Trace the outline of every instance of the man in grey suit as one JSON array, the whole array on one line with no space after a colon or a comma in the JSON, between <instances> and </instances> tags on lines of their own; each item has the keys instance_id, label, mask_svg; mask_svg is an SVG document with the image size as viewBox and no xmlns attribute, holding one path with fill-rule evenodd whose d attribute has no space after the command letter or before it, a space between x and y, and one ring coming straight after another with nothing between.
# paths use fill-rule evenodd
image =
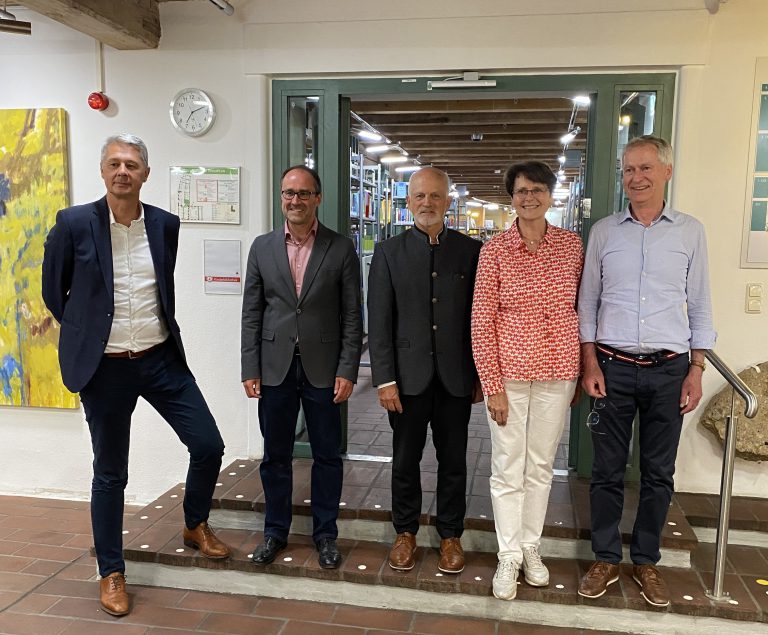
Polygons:
<instances>
[{"instance_id":1,"label":"man in grey suit","mask_svg":"<svg viewBox=\"0 0 768 635\"><path fill-rule=\"evenodd\" d=\"M311 506L313 518L313 538L319 553L319 565L324 568L337 568L342 560L337 545L337 521L342 484L340 404L348 399L356 382L361 351L362 329L360 314L360 265L352 241L320 224L315 213L322 200L320 177L315 170L299 165L288 168L281 177L281 207L286 222L272 232L255 238L249 253L242 313L241 350L242 380L247 397L259 399L259 422L264 441L264 454L260 467L266 506L264 540L253 552L254 564L270 564L286 545L292 517L292 455L299 404L303 406L313 459L311 479Z\"/></svg>"},{"instance_id":2,"label":"man in grey suit","mask_svg":"<svg viewBox=\"0 0 768 635\"><path fill-rule=\"evenodd\" d=\"M466 508L466 455L468 424L477 376L472 357L470 337L471 307L475 276L481 243L444 226L444 216L450 205L448 174L434 168L423 168L410 178L407 205L414 218L414 228L376 246L369 275L369 343L373 384L377 387L380 404L387 409L393 433L392 514L397 537L389 555L389 567L398 570L412 570L422 500L420 464L429 423L438 459L437 503L436 527L441 539L439 570L448 573L458 573L464 569L464 556L460 541Z\"/></svg>"}]
</instances>

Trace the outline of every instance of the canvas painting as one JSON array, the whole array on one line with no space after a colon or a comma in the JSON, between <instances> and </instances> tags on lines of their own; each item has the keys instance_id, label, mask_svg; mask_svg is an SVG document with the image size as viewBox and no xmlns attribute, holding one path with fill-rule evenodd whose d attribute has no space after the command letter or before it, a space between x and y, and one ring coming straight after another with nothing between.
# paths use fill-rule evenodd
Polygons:
<instances>
[{"instance_id":1,"label":"canvas painting","mask_svg":"<svg viewBox=\"0 0 768 635\"><path fill-rule=\"evenodd\" d=\"M0 111L0 405L57 408L75 408L78 404L77 397L62 385L57 358L58 325L47 310L41 296L41 269L45 239L58 211L69 205L69 183L66 136L66 112L62 109L12 109Z\"/></svg>"}]
</instances>

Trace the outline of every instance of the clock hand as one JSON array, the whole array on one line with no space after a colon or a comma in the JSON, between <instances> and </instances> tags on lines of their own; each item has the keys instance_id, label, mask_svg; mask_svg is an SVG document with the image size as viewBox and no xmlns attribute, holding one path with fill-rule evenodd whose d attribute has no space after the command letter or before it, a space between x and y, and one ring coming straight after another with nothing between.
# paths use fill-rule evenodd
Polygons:
<instances>
[{"instance_id":1,"label":"clock hand","mask_svg":"<svg viewBox=\"0 0 768 635\"><path fill-rule=\"evenodd\" d=\"M197 112L205 108L205 106L201 106L197 108L192 110L188 116L185 123L188 123L191 117Z\"/></svg>"}]
</instances>

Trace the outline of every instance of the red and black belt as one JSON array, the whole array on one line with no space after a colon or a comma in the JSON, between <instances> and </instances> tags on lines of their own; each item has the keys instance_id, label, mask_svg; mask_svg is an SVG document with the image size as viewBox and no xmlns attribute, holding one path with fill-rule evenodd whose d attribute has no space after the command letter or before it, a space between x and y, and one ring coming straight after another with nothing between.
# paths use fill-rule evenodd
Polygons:
<instances>
[{"instance_id":1,"label":"red and black belt","mask_svg":"<svg viewBox=\"0 0 768 635\"><path fill-rule=\"evenodd\" d=\"M600 352L609 357L638 366L644 367L659 366L684 354L666 350L661 350L656 352L644 354L635 354L619 350L603 344L596 344L596 349Z\"/></svg>"}]
</instances>

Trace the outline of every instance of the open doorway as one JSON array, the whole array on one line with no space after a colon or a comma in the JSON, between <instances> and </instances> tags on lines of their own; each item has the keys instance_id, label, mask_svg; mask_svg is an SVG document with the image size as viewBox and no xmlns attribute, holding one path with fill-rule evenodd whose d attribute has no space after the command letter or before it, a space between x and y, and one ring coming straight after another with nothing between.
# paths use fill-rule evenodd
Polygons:
<instances>
[{"instance_id":1,"label":"open doorway","mask_svg":"<svg viewBox=\"0 0 768 635\"><path fill-rule=\"evenodd\" d=\"M548 223L580 232L583 214L589 128L589 93L537 96L509 94L485 95L359 95L351 99L349 127L349 234L356 246L361 261L364 297L367 290L367 273L375 244L411 228L413 220L405 205L410 175L425 165L444 169L451 178L453 202L445 220L448 226L483 242L510 228L517 215L503 186L504 171L514 163L533 160L545 162L559 176L554 205L547 214ZM391 431L385 411L378 404L376 389L372 384L367 352L365 347L359 380L348 407L347 454L370 460L387 460L391 455ZM476 404L471 413L467 471L486 470L490 465L490 436L483 404ZM556 457L555 468L561 475L568 471L569 415ZM367 326L366 306L361 309Z\"/></svg>"}]
</instances>

